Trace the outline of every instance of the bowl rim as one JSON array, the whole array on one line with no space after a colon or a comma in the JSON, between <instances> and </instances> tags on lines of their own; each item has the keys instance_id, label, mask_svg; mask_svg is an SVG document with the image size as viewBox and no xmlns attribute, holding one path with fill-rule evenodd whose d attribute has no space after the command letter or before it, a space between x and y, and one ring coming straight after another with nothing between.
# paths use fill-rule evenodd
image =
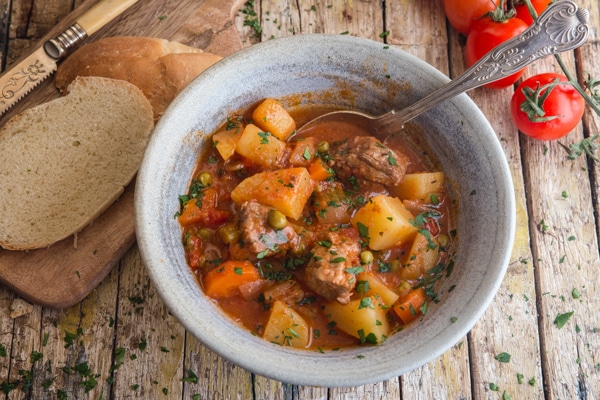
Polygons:
<instances>
[{"instance_id":1,"label":"bowl rim","mask_svg":"<svg viewBox=\"0 0 600 400\"><path fill-rule=\"evenodd\" d=\"M387 363L384 369L368 368L352 371L352 375L331 379L339 372L324 373L325 358L320 353L279 347L266 358L260 357L260 351L265 349L265 341L252 335L236 336L245 348L240 348L240 343L226 343L221 336L229 329L243 330L232 321L225 321L222 327L211 326L184 306L182 293L173 293L173 286L192 277L184 271L176 274L166 271L165 262L172 257L175 250L162 248L153 244L164 228L156 220L157 211L152 202L170 194L163 192L160 182L158 193L150 194L165 173L175 167L162 163L165 150L181 141L182 137L166 139L182 117L182 109L190 109L197 92L214 87L214 82L233 68L238 68L250 59L255 60L265 54L290 47L307 49L319 45L346 48L357 46L373 51L380 50L385 44L356 36L318 34L306 34L275 39L253 45L225 58L202 73L183 90L171 104L157 124L150 140L139 171L135 191L135 219L137 239L141 257L156 290L170 311L183 326L206 347L229 361L254 373L288 383L308 386L343 387L374 383L402 375L419 367L438 357L463 338L472 328L490 305L503 280L511 256L516 224L516 210L511 173L499 140L484 115L470 98L464 94L447 101L460 109L469 110L471 119L487 130L483 134L490 156L494 158L497 188L507 218L503 226L497 228L495 240L501 244L501 249L494 253L496 269L486 272L486 279L469 300L469 316L458 324L447 324L439 333L446 345L442 347L410 350L412 363ZM366 359L386 347L385 343L381 346L340 351L335 356L338 360L328 367L342 368L347 363L356 363L356 359ZM433 80L444 82L448 80L446 76L425 62L399 49L391 47L386 51L393 57L412 63L432 75ZM208 309L214 306L200 295L192 300L200 302ZM289 356L299 360L297 368L289 368Z\"/></svg>"}]
</instances>

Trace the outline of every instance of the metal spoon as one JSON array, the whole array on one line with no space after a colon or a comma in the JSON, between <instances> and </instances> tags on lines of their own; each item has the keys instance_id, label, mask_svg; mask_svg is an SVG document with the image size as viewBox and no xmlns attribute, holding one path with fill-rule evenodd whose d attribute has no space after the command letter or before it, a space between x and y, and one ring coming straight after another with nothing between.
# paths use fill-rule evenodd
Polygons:
<instances>
[{"instance_id":1,"label":"metal spoon","mask_svg":"<svg viewBox=\"0 0 600 400\"><path fill-rule=\"evenodd\" d=\"M589 29L587 23L589 19L589 12L570 1L559 1L550 5L526 31L494 48L461 75L412 105L400 111L391 111L376 117L356 111L338 111L327 113L308 122L299 129L298 133L306 132L320 124L331 122L343 122L361 127L377 138L383 141L392 133L400 131L405 123L442 102L459 94L511 75L533 62L550 54L555 54L574 49L582 45L587 40Z\"/></svg>"}]
</instances>

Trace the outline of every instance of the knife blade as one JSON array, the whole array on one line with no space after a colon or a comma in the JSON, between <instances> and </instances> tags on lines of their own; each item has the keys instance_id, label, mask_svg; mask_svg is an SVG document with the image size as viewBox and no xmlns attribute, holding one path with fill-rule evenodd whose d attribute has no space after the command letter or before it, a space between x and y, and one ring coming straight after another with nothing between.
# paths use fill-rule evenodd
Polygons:
<instances>
[{"instance_id":1,"label":"knife blade","mask_svg":"<svg viewBox=\"0 0 600 400\"><path fill-rule=\"evenodd\" d=\"M83 41L138 1L139 0L101 0L77 19L75 23L63 31L60 35L45 42L24 59L0 76L0 117L15 104L42 82L56 71L58 61L67 56L70 51Z\"/></svg>"}]
</instances>

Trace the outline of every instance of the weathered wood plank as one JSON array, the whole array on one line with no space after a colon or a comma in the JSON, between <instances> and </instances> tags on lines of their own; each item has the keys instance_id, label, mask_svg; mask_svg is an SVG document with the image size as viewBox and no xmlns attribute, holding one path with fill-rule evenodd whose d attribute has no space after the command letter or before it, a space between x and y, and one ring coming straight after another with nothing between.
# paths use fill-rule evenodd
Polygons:
<instances>
[{"instance_id":1,"label":"weathered wood plank","mask_svg":"<svg viewBox=\"0 0 600 400\"><path fill-rule=\"evenodd\" d=\"M125 398L130 396L147 399L162 399L166 396L174 398L182 398L184 372L183 367L185 339L186 334L184 329L169 312L155 291L140 260L138 249L135 245L123 259L120 276L116 322L116 338L115 349L125 349L125 368L116 375L112 394L117 398Z\"/></svg>"},{"instance_id":2,"label":"weathered wood plank","mask_svg":"<svg viewBox=\"0 0 600 400\"><path fill-rule=\"evenodd\" d=\"M57 0L51 0L43 3L33 2L28 19L25 36L33 38L40 38L43 36L73 10L73 1Z\"/></svg>"},{"instance_id":3,"label":"weathered wood plank","mask_svg":"<svg viewBox=\"0 0 600 400\"><path fill-rule=\"evenodd\" d=\"M18 385L22 392L16 394L15 398L25 398L27 391L22 390L26 385L28 378L22 371L39 370L41 366L39 361L34 362L33 355L34 351L39 351L40 347L40 338L38 331L40 325L41 313L41 308L36 308L33 312L14 319L14 327L12 333L12 347L10 355L10 374L7 381Z\"/></svg>"},{"instance_id":4,"label":"weathered wood plank","mask_svg":"<svg viewBox=\"0 0 600 400\"><path fill-rule=\"evenodd\" d=\"M8 4L10 4L10 18L9 37L10 39L21 38L25 38L27 35L27 27L29 24L29 18L34 0L9 0Z\"/></svg>"},{"instance_id":5,"label":"weathered wood plank","mask_svg":"<svg viewBox=\"0 0 600 400\"><path fill-rule=\"evenodd\" d=\"M531 231L536 275L540 328L540 341L542 348L543 375L546 399L594 399L600 392L600 380L598 376L598 355L600 351L600 342L597 331L600 313L598 309L600 284L596 276L599 266L596 220L586 160L582 158L573 161L566 159L566 154L557 142L543 143L523 137L522 142L525 175L530 201ZM530 74L548 71L560 71L553 59L547 59L531 68ZM584 137L581 125L561 141L567 144L579 141ZM598 21L598 2L583 2L584 6L592 11L592 21ZM572 53L562 55L569 70L575 71ZM591 44L584 45L579 53L585 54L597 40L595 30L592 30ZM557 324L557 317L573 313L562 328Z\"/></svg>"},{"instance_id":6,"label":"weathered wood plank","mask_svg":"<svg viewBox=\"0 0 600 400\"><path fill-rule=\"evenodd\" d=\"M112 391L112 381L115 374L120 374L122 370L127 369L130 358L117 347L115 342L116 330L117 303L119 287L120 267L116 266L96 289L81 302L81 320L80 325L84 335L84 342L86 349L86 359L95 372L100 375L98 379L98 388L94 395L103 395L106 399ZM124 260L120 264L124 264Z\"/></svg>"},{"instance_id":7,"label":"weathered wood plank","mask_svg":"<svg viewBox=\"0 0 600 400\"><path fill-rule=\"evenodd\" d=\"M532 195L530 216L537 229L532 229L532 238L538 286L541 343L543 351L544 382L549 398L580 398L581 390L592 384L587 377L593 370L583 372L582 367L594 364L594 351L598 354L598 339L597 335L598 309L592 305L597 304L598 282L596 278L598 267L598 247L589 184L584 160L568 161L564 152L557 145L550 146L524 139L524 158L528 160L525 170L531 184L528 188ZM557 316L570 312L574 315L562 329L555 324ZM570 134L570 140L582 139L581 128ZM576 289L581 294L581 298L574 298L573 293Z\"/></svg>"},{"instance_id":8,"label":"weathered wood plank","mask_svg":"<svg viewBox=\"0 0 600 400\"><path fill-rule=\"evenodd\" d=\"M107 396L110 391L110 387L107 382L110 378L113 359L114 319L116 312L116 296L118 285L118 273L115 269L85 301L62 311L43 308L43 317L39 333L41 344L36 350L43 355L43 363L38 366L34 365L33 375L34 379L31 391L31 398L57 398L64 393L79 398Z\"/></svg>"},{"instance_id":9,"label":"weathered wood plank","mask_svg":"<svg viewBox=\"0 0 600 400\"><path fill-rule=\"evenodd\" d=\"M9 377L11 361L12 357L14 320L10 315L10 307L15 297L13 293L4 288L0 287L0 351L2 354L0 365L0 382L8 384L10 382Z\"/></svg>"},{"instance_id":10,"label":"weathered wood plank","mask_svg":"<svg viewBox=\"0 0 600 400\"><path fill-rule=\"evenodd\" d=\"M65 0L51 0L41 3L30 0L16 0L12 2L12 7L10 21L9 37L12 41L11 46L7 54L7 66L28 52L39 40L43 36L73 10L73 1Z\"/></svg>"},{"instance_id":11,"label":"weathered wood plank","mask_svg":"<svg viewBox=\"0 0 600 400\"><path fill-rule=\"evenodd\" d=\"M10 12L11 0L0 0L0 72L4 69L6 54L6 49L9 43L10 16Z\"/></svg>"},{"instance_id":12,"label":"weathered wood plank","mask_svg":"<svg viewBox=\"0 0 600 400\"><path fill-rule=\"evenodd\" d=\"M427 2L394 0L386 2L386 24L385 29L387 43L403 50L417 57L435 67L445 74L449 75L448 44L448 40L445 16L441 2L437 1ZM411 21L419 21L418 25Z\"/></svg>"},{"instance_id":13,"label":"weathered wood plank","mask_svg":"<svg viewBox=\"0 0 600 400\"><path fill-rule=\"evenodd\" d=\"M491 387L497 387L500 394L506 393L513 398L543 398L541 386L532 387L521 382L534 378L539 383L541 377L536 304L536 292L531 251L529 241L529 226L523 175L521 171L521 159L518 133L510 119L510 101L513 91L509 88L498 90L481 88L468 93L491 122L508 159L514 186L517 212L517 221L515 241L506 276L492 304L468 336L473 377L473 398L492 398L495 394ZM511 363L498 362L495 357L502 353L511 354ZM453 63L456 74L460 72L462 65L455 59ZM461 45L460 58L464 59ZM521 374L526 378L518 378Z\"/></svg>"},{"instance_id":14,"label":"weathered wood plank","mask_svg":"<svg viewBox=\"0 0 600 400\"><path fill-rule=\"evenodd\" d=\"M186 337L186 343L185 370L186 377L190 377L190 371L198 377L198 383L186 382L184 385L184 399L192 399L197 394L199 399L210 399L208 398L239 400L252 399L254 391L252 374L245 370L230 363L206 348L188 333Z\"/></svg>"}]
</instances>

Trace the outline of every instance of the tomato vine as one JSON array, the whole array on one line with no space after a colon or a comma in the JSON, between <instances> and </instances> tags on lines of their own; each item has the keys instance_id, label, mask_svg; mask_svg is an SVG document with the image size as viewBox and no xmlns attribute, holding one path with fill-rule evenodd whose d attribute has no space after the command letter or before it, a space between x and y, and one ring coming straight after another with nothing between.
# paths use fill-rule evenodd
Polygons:
<instances>
[{"instance_id":1,"label":"tomato vine","mask_svg":"<svg viewBox=\"0 0 600 400\"><path fill-rule=\"evenodd\" d=\"M556 0L479 0L475 3L463 0L443 0L444 8L449 22L455 29L466 36L469 44L469 37L480 35L476 30L481 30L482 24L490 25L495 23L496 35L513 35L514 28L505 23L512 18L524 21L526 25L531 25L546 8ZM560 95L563 101L563 107L567 107L565 97L569 98L577 110L566 109L569 115L562 125L573 125L573 118L577 122L581 120L583 113L579 105L581 100L573 102L578 93L584 101L584 109L587 104L593 112L600 117L600 81L588 74L580 82L563 60L560 54L553 56L564 76L559 83L549 84L535 92L535 87L530 87L523 100L523 94L517 94L524 107L517 107L517 110L528 110L531 124L539 124L538 131L544 130L542 126L553 119L555 124L563 117L561 113L553 115L544 110L544 105L547 101L547 108L553 107L557 102L556 97ZM595 149L600 148L600 135L591 135L581 141L568 146L560 144L569 153L569 160L586 153L593 161L600 161L594 154ZM472 63L476 49L480 54L485 41L490 42L489 36L475 45L467 46L467 63ZM554 140L563 136L558 134L552 135L545 134L536 136L542 140ZM564 86L572 87L571 94L565 95ZM498 88L512 86L510 84L491 86ZM501 33L502 26L511 32ZM559 93L550 94L556 87ZM536 111L530 110L533 106Z\"/></svg>"}]
</instances>

